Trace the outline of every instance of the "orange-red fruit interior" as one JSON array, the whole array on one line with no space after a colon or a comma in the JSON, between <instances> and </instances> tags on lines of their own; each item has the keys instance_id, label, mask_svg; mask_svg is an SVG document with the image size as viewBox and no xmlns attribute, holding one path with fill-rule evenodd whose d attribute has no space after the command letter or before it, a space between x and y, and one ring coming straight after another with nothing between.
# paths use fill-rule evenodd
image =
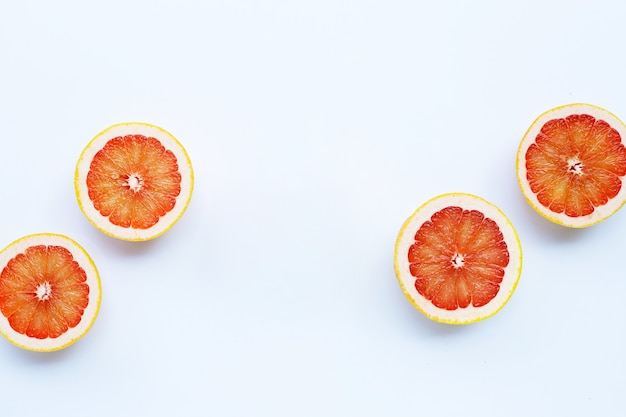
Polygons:
<instances>
[{"instance_id":1,"label":"orange-red fruit interior","mask_svg":"<svg viewBox=\"0 0 626 417\"><path fill-rule=\"evenodd\" d=\"M78 324L89 301L89 287L86 283L86 274L82 267L74 260L72 255L65 247L39 245L30 247L10 260L0 275L0 311L8 320L10 325L16 332L38 339L58 337Z\"/></svg>"},{"instance_id":2,"label":"orange-red fruit interior","mask_svg":"<svg viewBox=\"0 0 626 417\"><path fill-rule=\"evenodd\" d=\"M430 301L437 307L448 310L453 310L470 306L479 307L485 305L495 297L499 290L504 274L504 268L509 264L509 251L497 224L477 210L465 210L459 207L449 206L433 214L430 220L423 223L415 235L415 243L409 248L408 257L411 273L415 278L415 287L420 294Z\"/></svg>"},{"instance_id":3,"label":"orange-red fruit interior","mask_svg":"<svg viewBox=\"0 0 626 417\"><path fill-rule=\"evenodd\" d=\"M554 119L546 122L526 153L527 180L532 191L543 206L556 213L563 213L571 217L578 217L591 214L597 207L605 204L617 195L622 186L622 178L626 173L626 149L622 143L620 134L606 122L585 114L575 114L564 118Z\"/></svg>"},{"instance_id":4,"label":"orange-red fruit interior","mask_svg":"<svg viewBox=\"0 0 626 417\"><path fill-rule=\"evenodd\" d=\"M95 154L86 179L89 197L96 209L112 223L120 227L140 229L147 229L156 224L160 218L173 209L181 189L181 177L175 155L164 147L156 138L139 135L128 135L113 138L107 142L103 148Z\"/></svg>"}]
</instances>

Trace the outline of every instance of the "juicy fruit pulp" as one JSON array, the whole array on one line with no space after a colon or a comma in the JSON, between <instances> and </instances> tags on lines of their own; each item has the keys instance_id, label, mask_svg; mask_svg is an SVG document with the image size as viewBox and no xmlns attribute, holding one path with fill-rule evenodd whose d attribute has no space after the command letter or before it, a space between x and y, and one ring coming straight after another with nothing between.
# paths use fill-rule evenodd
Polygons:
<instances>
[{"instance_id":1,"label":"juicy fruit pulp","mask_svg":"<svg viewBox=\"0 0 626 417\"><path fill-rule=\"evenodd\" d=\"M455 324L471 323L489 317L501 309L511 296L517 284L521 271L521 247L513 226L499 209L477 196L460 193L452 193L433 198L415 211L405 222L398 236L394 259L396 275L404 293L417 309L433 320Z\"/></svg>"},{"instance_id":2,"label":"juicy fruit pulp","mask_svg":"<svg viewBox=\"0 0 626 417\"><path fill-rule=\"evenodd\" d=\"M76 341L89 330L98 313L101 294L99 276L92 261L80 246L70 239L60 235L44 234L27 236L11 244L0 253L0 331L12 342L21 347L32 350L47 351L60 349Z\"/></svg>"},{"instance_id":3,"label":"juicy fruit pulp","mask_svg":"<svg viewBox=\"0 0 626 417\"><path fill-rule=\"evenodd\" d=\"M81 209L90 222L104 233L120 239L136 241L153 239L168 230L183 214L190 200L193 188L193 172L188 155L180 143L168 132L156 126L143 123L126 123L111 126L97 135L84 149L77 164L75 178L76 195Z\"/></svg>"},{"instance_id":4,"label":"juicy fruit pulp","mask_svg":"<svg viewBox=\"0 0 626 417\"><path fill-rule=\"evenodd\" d=\"M89 287L86 283L86 273L74 259L68 250L60 246L35 245L30 247L10 260L0 275L0 311L8 320L12 328L19 333L39 339L58 337L78 324L88 303Z\"/></svg>"},{"instance_id":5,"label":"juicy fruit pulp","mask_svg":"<svg viewBox=\"0 0 626 417\"><path fill-rule=\"evenodd\" d=\"M464 210L460 207L449 206L433 214L430 220L421 225L415 236L415 241L408 250L408 258L411 273L415 278L415 287L420 294L429 300L437 307L449 310L468 307L471 303L475 307L484 306L496 296L504 274L504 268L509 264L509 254L507 245L496 223L476 210Z\"/></svg>"},{"instance_id":6,"label":"juicy fruit pulp","mask_svg":"<svg viewBox=\"0 0 626 417\"><path fill-rule=\"evenodd\" d=\"M527 199L538 212L554 222L573 227L585 227L603 220L619 209L625 200L622 181L626 173L626 148L623 143L624 126L617 118L605 110L590 105L576 104L554 109L541 116L533 124L522 141L518 154L518 180Z\"/></svg>"},{"instance_id":7,"label":"juicy fruit pulp","mask_svg":"<svg viewBox=\"0 0 626 417\"><path fill-rule=\"evenodd\" d=\"M527 178L532 190L537 196L542 205L557 213L563 213L572 217L584 216L593 212L595 207L603 205L616 196L622 185L621 177L626 176L626 149L621 142L620 134L605 122L586 114L575 114L564 118L551 120L544 124L535 140L526 153Z\"/></svg>"},{"instance_id":8,"label":"juicy fruit pulp","mask_svg":"<svg viewBox=\"0 0 626 417\"><path fill-rule=\"evenodd\" d=\"M97 152L91 163L87 179L87 188L94 207L114 224L123 227L146 229L156 224L160 218L173 209L180 190L181 177L176 158L172 152L165 149L157 139L140 135L127 135L109 140L101 150Z\"/></svg>"}]
</instances>

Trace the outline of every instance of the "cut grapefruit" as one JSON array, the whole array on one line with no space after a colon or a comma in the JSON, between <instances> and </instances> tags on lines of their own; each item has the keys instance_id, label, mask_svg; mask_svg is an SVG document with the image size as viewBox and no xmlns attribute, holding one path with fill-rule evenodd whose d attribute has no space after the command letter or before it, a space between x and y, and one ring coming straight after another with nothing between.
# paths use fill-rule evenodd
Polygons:
<instances>
[{"instance_id":1,"label":"cut grapefruit","mask_svg":"<svg viewBox=\"0 0 626 417\"><path fill-rule=\"evenodd\" d=\"M554 108L540 115L532 124L524 136L518 149L516 170L519 184L527 201L540 215L560 225L577 228L588 227L606 219L620 209L626 201L626 188L622 185L626 172L626 149L624 142L626 135L626 127L615 115L604 109L593 105L577 103Z\"/></svg>"},{"instance_id":2,"label":"cut grapefruit","mask_svg":"<svg viewBox=\"0 0 626 417\"><path fill-rule=\"evenodd\" d=\"M74 343L90 330L98 314L101 298L101 287L99 275L93 262L85 250L74 241L65 236L52 234L37 234L24 237L12 243L0 252L0 332L12 343L22 348L35 351L52 351L64 348Z\"/></svg>"},{"instance_id":3,"label":"cut grapefruit","mask_svg":"<svg viewBox=\"0 0 626 417\"><path fill-rule=\"evenodd\" d=\"M124 123L111 126L95 136L84 149L77 163L75 174L75 191L80 208L90 222L105 234L120 239L134 241L150 240L169 230L180 218L188 206L193 190L193 171L187 151L174 136L159 127L144 123Z\"/></svg>"},{"instance_id":4,"label":"cut grapefruit","mask_svg":"<svg viewBox=\"0 0 626 417\"><path fill-rule=\"evenodd\" d=\"M521 273L522 253L520 242L513 226L501 210L485 200L474 195L462 193L450 193L433 198L417 209L404 223L399 233L395 246L394 264L396 276L405 295L416 308L432 320L453 324L467 324L485 319L495 314L508 302L516 287Z\"/></svg>"}]
</instances>

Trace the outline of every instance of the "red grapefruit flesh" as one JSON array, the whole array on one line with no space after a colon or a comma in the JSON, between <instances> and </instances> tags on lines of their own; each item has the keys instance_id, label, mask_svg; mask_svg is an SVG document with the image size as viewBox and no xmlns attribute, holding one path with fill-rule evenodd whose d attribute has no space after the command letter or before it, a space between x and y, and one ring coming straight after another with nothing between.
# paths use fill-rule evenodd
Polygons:
<instances>
[{"instance_id":1,"label":"red grapefruit flesh","mask_svg":"<svg viewBox=\"0 0 626 417\"><path fill-rule=\"evenodd\" d=\"M58 350L75 342L89 330L98 313L101 295L99 276L93 262L80 246L69 238L59 235L41 234L28 236L11 244L0 253L0 332L13 343L26 349L40 351Z\"/></svg>"},{"instance_id":2,"label":"red grapefruit flesh","mask_svg":"<svg viewBox=\"0 0 626 417\"><path fill-rule=\"evenodd\" d=\"M84 150L77 165L75 183L77 197L80 206L87 218L99 229L108 235L125 240L148 240L156 237L168 230L183 214L190 200L193 187L193 173L188 155L180 143L169 133L155 126L141 123L127 123L110 127L95 137Z\"/></svg>"},{"instance_id":3,"label":"red grapefruit flesh","mask_svg":"<svg viewBox=\"0 0 626 417\"><path fill-rule=\"evenodd\" d=\"M517 157L517 169L518 181L526 199L538 213L555 223L570 227L587 227L603 220L615 213L626 201L626 191L623 186L623 180L626 175L626 148L623 141L626 133L626 128L618 118L604 109L586 104L572 104L553 109L541 115L531 126L521 142Z\"/></svg>"},{"instance_id":4,"label":"red grapefruit flesh","mask_svg":"<svg viewBox=\"0 0 626 417\"><path fill-rule=\"evenodd\" d=\"M513 226L499 209L482 199L469 194L453 193L434 198L418 209L404 224L396 242L395 257L396 275L405 294L414 305L427 316L437 321L456 324L471 323L488 317L500 310L510 297L516 286L521 272L521 247Z\"/></svg>"}]
</instances>

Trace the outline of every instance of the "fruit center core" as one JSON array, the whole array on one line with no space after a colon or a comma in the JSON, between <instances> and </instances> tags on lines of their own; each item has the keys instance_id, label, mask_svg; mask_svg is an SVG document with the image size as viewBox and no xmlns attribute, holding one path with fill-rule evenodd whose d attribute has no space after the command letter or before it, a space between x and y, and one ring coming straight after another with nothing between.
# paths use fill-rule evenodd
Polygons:
<instances>
[{"instance_id":1,"label":"fruit center core","mask_svg":"<svg viewBox=\"0 0 626 417\"><path fill-rule=\"evenodd\" d=\"M142 182L143 182L141 178L138 173L137 175L136 173L128 176L124 185L129 187L129 189L135 192L139 192L142 187Z\"/></svg>"},{"instance_id":2,"label":"fruit center core","mask_svg":"<svg viewBox=\"0 0 626 417\"><path fill-rule=\"evenodd\" d=\"M463 255L457 253L451 258L451 262L454 268L456 269L461 268L464 264L464 259Z\"/></svg>"},{"instance_id":3,"label":"fruit center core","mask_svg":"<svg viewBox=\"0 0 626 417\"><path fill-rule=\"evenodd\" d=\"M568 172L578 175L582 175L582 171L583 165L581 161L578 158L574 157L575 158L570 158L568 161Z\"/></svg>"},{"instance_id":4,"label":"fruit center core","mask_svg":"<svg viewBox=\"0 0 626 417\"><path fill-rule=\"evenodd\" d=\"M44 301L49 299L51 295L52 291L52 288L50 283L46 281L37 286L36 293L37 298L41 301Z\"/></svg>"}]
</instances>

